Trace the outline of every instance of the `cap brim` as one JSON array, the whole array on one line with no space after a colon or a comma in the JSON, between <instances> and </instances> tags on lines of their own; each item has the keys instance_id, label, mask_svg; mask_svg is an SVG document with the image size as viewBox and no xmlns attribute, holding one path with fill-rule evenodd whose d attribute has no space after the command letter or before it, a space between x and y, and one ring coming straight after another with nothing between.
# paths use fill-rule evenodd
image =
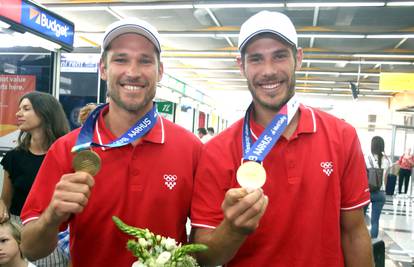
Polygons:
<instances>
[{"instance_id":1,"label":"cap brim","mask_svg":"<svg viewBox=\"0 0 414 267\"><path fill-rule=\"evenodd\" d=\"M123 34L131 33L135 33L141 35L145 37L154 44L159 53L161 50L160 44L156 37L149 31L144 28L139 26L135 24L125 24L111 30L111 31L107 33L103 41L103 42L102 50L105 50L112 41L119 36Z\"/></svg>"},{"instance_id":2,"label":"cap brim","mask_svg":"<svg viewBox=\"0 0 414 267\"><path fill-rule=\"evenodd\" d=\"M258 35L262 33L270 33L275 35L279 37L290 45L296 47L296 44L293 42L288 38L282 34L278 32L268 29L264 29L255 32L250 35L241 43L239 47L239 51L242 51L248 42L253 38Z\"/></svg>"}]
</instances>

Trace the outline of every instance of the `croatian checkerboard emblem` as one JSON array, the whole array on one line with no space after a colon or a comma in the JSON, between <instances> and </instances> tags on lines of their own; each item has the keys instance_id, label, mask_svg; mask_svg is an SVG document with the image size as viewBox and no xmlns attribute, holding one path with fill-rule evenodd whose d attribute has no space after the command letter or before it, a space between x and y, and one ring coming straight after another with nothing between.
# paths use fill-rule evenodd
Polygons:
<instances>
[{"instance_id":1,"label":"croatian checkerboard emblem","mask_svg":"<svg viewBox=\"0 0 414 267\"><path fill-rule=\"evenodd\" d=\"M171 190L172 190L176 184L177 177L176 175L166 174L165 173L164 178L165 182L163 183Z\"/></svg>"},{"instance_id":2,"label":"croatian checkerboard emblem","mask_svg":"<svg viewBox=\"0 0 414 267\"><path fill-rule=\"evenodd\" d=\"M321 166L324 173L328 176L330 176L333 171L333 163L331 162L321 162L320 165Z\"/></svg>"}]
</instances>

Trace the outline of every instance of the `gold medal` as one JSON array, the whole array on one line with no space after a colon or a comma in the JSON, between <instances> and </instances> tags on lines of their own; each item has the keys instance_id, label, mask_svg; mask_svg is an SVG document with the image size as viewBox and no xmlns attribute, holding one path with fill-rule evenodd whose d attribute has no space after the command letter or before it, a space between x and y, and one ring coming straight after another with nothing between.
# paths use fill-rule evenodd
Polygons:
<instances>
[{"instance_id":1,"label":"gold medal","mask_svg":"<svg viewBox=\"0 0 414 267\"><path fill-rule=\"evenodd\" d=\"M72 165L75 171L83 171L88 173L93 176L97 174L99 171L101 167L101 160L98 154L95 152L91 150L83 150L75 154L73 160Z\"/></svg>"},{"instance_id":2,"label":"gold medal","mask_svg":"<svg viewBox=\"0 0 414 267\"><path fill-rule=\"evenodd\" d=\"M237 180L240 186L247 189L256 189L261 188L264 184L266 180L266 172L264 168L260 163L253 161L248 161L243 163L242 163L238 169L236 174Z\"/></svg>"}]
</instances>

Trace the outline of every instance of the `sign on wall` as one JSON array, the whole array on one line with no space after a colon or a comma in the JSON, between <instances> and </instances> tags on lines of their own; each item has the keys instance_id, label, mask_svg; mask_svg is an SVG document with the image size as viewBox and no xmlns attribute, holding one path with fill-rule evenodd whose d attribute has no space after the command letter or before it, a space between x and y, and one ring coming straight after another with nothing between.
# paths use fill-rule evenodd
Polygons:
<instances>
[{"instance_id":1,"label":"sign on wall","mask_svg":"<svg viewBox=\"0 0 414 267\"><path fill-rule=\"evenodd\" d=\"M414 73L391 73L382 72L380 75L379 89L381 90L402 91L409 91L414 90Z\"/></svg>"},{"instance_id":2,"label":"sign on wall","mask_svg":"<svg viewBox=\"0 0 414 267\"><path fill-rule=\"evenodd\" d=\"M60 44L65 50L69 51L73 50L74 36L74 24L70 21L50 11L43 7L39 6L32 2L27 0L0 0L0 19L12 24L16 24L18 29L24 31L28 31L41 36L53 42Z\"/></svg>"},{"instance_id":3,"label":"sign on wall","mask_svg":"<svg viewBox=\"0 0 414 267\"><path fill-rule=\"evenodd\" d=\"M16 117L16 112L18 111L19 101L22 96L27 93L35 90L36 82L36 75L0 75L0 146L5 147L14 146L7 136L8 135L17 130Z\"/></svg>"}]
</instances>

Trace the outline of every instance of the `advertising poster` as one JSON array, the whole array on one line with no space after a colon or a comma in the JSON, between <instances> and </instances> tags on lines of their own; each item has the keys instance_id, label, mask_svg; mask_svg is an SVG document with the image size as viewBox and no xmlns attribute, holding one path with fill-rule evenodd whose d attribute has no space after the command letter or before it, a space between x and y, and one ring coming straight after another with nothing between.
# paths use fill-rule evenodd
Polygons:
<instances>
[{"instance_id":1,"label":"advertising poster","mask_svg":"<svg viewBox=\"0 0 414 267\"><path fill-rule=\"evenodd\" d=\"M22 96L27 93L35 90L36 80L36 75L10 75L0 74L0 148L10 148L15 146L15 137L17 132L16 115L17 110L18 112L19 101Z\"/></svg>"}]
</instances>

